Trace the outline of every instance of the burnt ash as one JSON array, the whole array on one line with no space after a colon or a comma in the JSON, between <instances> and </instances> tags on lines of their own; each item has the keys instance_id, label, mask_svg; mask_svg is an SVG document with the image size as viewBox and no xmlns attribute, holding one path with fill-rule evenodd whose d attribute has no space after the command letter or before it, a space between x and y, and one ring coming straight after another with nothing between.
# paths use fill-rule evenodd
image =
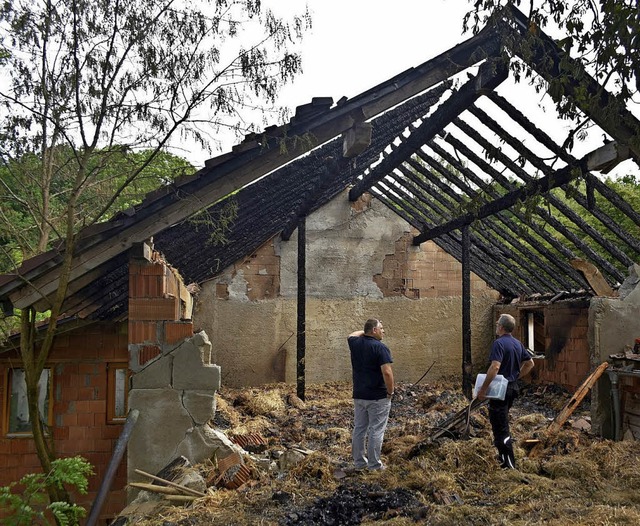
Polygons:
<instances>
[{"instance_id":1,"label":"burnt ash","mask_svg":"<svg viewBox=\"0 0 640 526\"><path fill-rule=\"evenodd\" d=\"M404 488L397 488L388 490L376 485L370 485L356 482L348 485L342 485L337 488L333 495L317 499L314 504L302 510L291 512L280 522L281 526L314 526L319 525L336 526L360 525L364 519L371 520L379 520L399 516L411 517L418 520L427 516L429 508L420 502L414 493Z\"/></svg>"}]
</instances>

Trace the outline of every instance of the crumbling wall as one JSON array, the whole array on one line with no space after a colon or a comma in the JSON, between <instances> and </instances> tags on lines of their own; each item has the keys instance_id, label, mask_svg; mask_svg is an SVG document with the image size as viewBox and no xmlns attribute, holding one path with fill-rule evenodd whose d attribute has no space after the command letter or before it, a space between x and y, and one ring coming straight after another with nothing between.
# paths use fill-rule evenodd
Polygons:
<instances>
[{"instance_id":1,"label":"crumbling wall","mask_svg":"<svg viewBox=\"0 0 640 526\"><path fill-rule=\"evenodd\" d=\"M216 404L215 393L220 387L220 367L211 362L211 345L205 332L200 332L157 357L142 366L132 364L131 389L129 393L129 409L138 409L140 414L128 444L127 455L128 481L144 480L134 472L138 469L154 474L178 456L184 456L194 464L211 457L218 446L218 436L208 424L215 414Z\"/></svg>"},{"instance_id":2,"label":"crumbling wall","mask_svg":"<svg viewBox=\"0 0 640 526\"><path fill-rule=\"evenodd\" d=\"M630 273L620 289L620 297L614 298L596 297L592 299L589 314L589 342L594 363L611 362L610 355L624 352L626 347L632 347L636 338L640 337L640 265L636 264L629 268ZM611 382L608 375L603 375L596 385L592 397L592 427L605 437L613 438L615 434L611 401ZM625 412L640 409L640 378L631 376L622 378L619 388L622 401L621 412L622 425L624 426Z\"/></svg>"},{"instance_id":3,"label":"crumbling wall","mask_svg":"<svg viewBox=\"0 0 640 526\"><path fill-rule=\"evenodd\" d=\"M386 325L386 342L393 352L395 377L402 381L415 381L436 360L428 378L460 374L462 349L461 321L461 267L457 261L431 242L415 248L410 242L415 230L378 201L367 196L351 204L345 192L306 219L306 380L311 383L351 379L351 370L346 339L349 333L361 329L367 317L379 317ZM295 233L288 242L276 237L266 243L251 257L227 269L218 277L203 285L194 314L194 322L211 336L216 361L222 368L224 385L243 386L296 381L297 237ZM492 307L499 295L473 274L472 279L472 354L474 360L483 360L491 341ZM264 295L255 295L265 282Z\"/></svg>"},{"instance_id":4,"label":"crumbling wall","mask_svg":"<svg viewBox=\"0 0 640 526\"><path fill-rule=\"evenodd\" d=\"M205 332L201 331L194 335L191 319L192 299L180 276L160 255L146 244L133 251L129 266L129 328L128 341L130 380L128 407L139 411L139 416L127 446L127 477L129 482L143 479L135 469L154 474L179 456L184 456L193 464L212 456L213 452L221 446L221 435L208 425L215 415L215 394L220 386L220 367L214 364L211 344ZM127 496L131 500L138 490L130 490Z\"/></svg>"}]
</instances>

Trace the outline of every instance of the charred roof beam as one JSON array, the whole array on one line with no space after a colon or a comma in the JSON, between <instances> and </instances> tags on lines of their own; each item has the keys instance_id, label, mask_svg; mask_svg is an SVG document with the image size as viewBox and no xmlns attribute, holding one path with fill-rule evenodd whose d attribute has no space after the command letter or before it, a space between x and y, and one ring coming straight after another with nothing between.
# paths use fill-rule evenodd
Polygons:
<instances>
[{"instance_id":1,"label":"charred roof beam","mask_svg":"<svg viewBox=\"0 0 640 526\"><path fill-rule=\"evenodd\" d=\"M602 268L607 270L617 281L622 279L618 269L567 228L556 218L542 207L536 206L535 212L552 226L556 230L564 235L579 250ZM515 191L517 187L499 172L479 157L461 142L450 134L444 139L451 145L470 159L484 171L498 181L505 188L510 191ZM457 120L455 124L481 146L486 149L493 149L492 145L487 142L482 136L461 120ZM510 170L518 176L522 171L519 166L500 151L494 151L495 158L505 165ZM553 180L553 176L547 176L547 180ZM571 179L567 178L563 185ZM533 181L542 181L544 178Z\"/></svg>"},{"instance_id":2,"label":"charred roof beam","mask_svg":"<svg viewBox=\"0 0 640 526\"><path fill-rule=\"evenodd\" d=\"M598 152L594 151L578 160L577 165L570 165L549 175L531 182L514 190L503 196L480 207L474 212L465 214L449 222L428 230L415 237L413 243L417 245L438 236L460 228L465 225L490 216L501 210L512 207L518 202L540 193L545 193L555 187L565 184L587 169L589 158Z\"/></svg>"},{"instance_id":3,"label":"charred roof beam","mask_svg":"<svg viewBox=\"0 0 640 526\"><path fill-rule=\"evenodd\" d=\"M470 236L474 245L505 247L505 241L511 243L514 248L517 243L512 236L497 225L486 222L482 225L487 228L484 232L480 229L476 229ZM531 266L528 259L522 256L519 249L510 251L509 257L528 274L527 280L540 292L558 290L549 286L549 282L555 282L561 289L567 285L556 281L553 272L547 275L548 282L538 280L538 270ZM419 185L434 200L452 216L456 216L457 212L449 207L453 204L445 198L443 194L454 200L456 205L462 204L461 198L446 185L434 178L428 178L434 185L434 188L423 184ZM405 177L403 184L408 184L407 180L413 184L418 185L419 178L410 170L401 165L398 169L402 172ZM411 166L425 176L418 164L414 162ZM536 263L542 265L542 270L545 270L544 264L537 258ZM504 240L496 241L494 234L504 238ZM481 239L486 240L485 244Z\"/></svg>"},{"instance_id":4,"label":"charred roof beam","mask_svg":"<svg viewBox=\"0 0 640 526\"><path fill-rule=\"evenodd\" d=\"M518 123L521 127L547 148L568 164L576 159L565 150L554 142L547 134L538 128L523 115L519 110L514 107L505 99L495 92L491 92L487 96L492 101L513 120ZM636 212L617 192L608 186L590 172L586 172L585 179L587 183L588 189L595 189L605 198L634 222L638 226L640 226L640 213ZM587 195L587 203L590 198Z\"/></svg>"},{"instance_id":5,"label":"charred roof beam","mask_svg":"<svg viewBox=\"0 0 640 526\"><path fill-rule=\"evenodd\" d=\"M527 244L527 250L536 266L546 272L552 282L554 281L562 287L571 288L565 279L561 281L559 272L570 275L577 281L583 283L582 275L542 245L539 241L526 231L522 232L521 226L507 216L506 212L502 211L495 215L498 221L492 223L492 227L500 237L508 241L513 246L519 246L523 245L514 238L513 232L519 233ZM423 151L418 151L418 157L443 176L450 184L454 185L473 199L480 194L440 164L426 155ZM436 177L431 178L443 191L454 193L447 184L441 181ZM420 172L429 177L430 170L421 167ZM537 254L556 267L555 271L540 258ZM499 197L496 191L491 189L492 197ZM569 252L570 260L574 257ZM517 249L522 251L521 247Z\"/></svg>"},{"instance_id":6,"label":"charred roof beam","mask_svg":"<svg viewBox=\"0 0 640 526\"><path fill-rule=\"evenodd\" d=\"M633 260L617 247L606 240L597 230L587 223L571 208L551 193L548 193L548 199L551 204L599 244L620 262L627 267L633 264ZM476 107L472 107L468 110L491 130L502 138L505 142L543 174L548 175L552 173L552 169L547 165L521 142L508 134L504 133L503 128L485 112ZM640 247L635 239L620 231L612 219L595 206L590 210L584 197L577 193L573 198L582 206L593 214L597 219L635 251L640 251ZM522 169L516 174L527 183L536 179ZM574 157L569 165L576 162ZM566 184L559 187L565 189ZM612 157L617 160L617 155ZM588 173L588 168L584 173Z\"/></svg>"},{"instance_id":7,"label":"charred roof beam","mask_svg":"<svg viewBox=\"0 0 640 526\"><path fill-rule=\"evenodd\" d=\"M477 76L472 78L466 83L427 118L417 128L393 153L385 158L360 180L354 185L349 194L350 201L355 201L374 184L382 179L425 143L433 137L456 117L465 110L487 91L494 89L507 78L508 72L503 61L497 59L487 61L481 66Z\"/></svg>"}]
</instances>

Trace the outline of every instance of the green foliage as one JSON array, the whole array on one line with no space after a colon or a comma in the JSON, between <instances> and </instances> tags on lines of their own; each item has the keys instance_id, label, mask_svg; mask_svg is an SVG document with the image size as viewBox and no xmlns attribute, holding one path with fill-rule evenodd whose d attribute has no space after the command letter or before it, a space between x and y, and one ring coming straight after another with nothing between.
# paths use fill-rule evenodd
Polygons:
<instances>
[{"instance_id":1,"label":"green foliage","mask_svg":"<svg viewBox=\"0 0 640 526\"><path fill-rule=\"evenodd\" d=\"M640 86L640 38L640 20L637 2L621 0L603 0L596 2L589 0L560 1L556 0L481 0L473 2L473 9L465 15L463 25L465 30L479 31L487 22L507 4L512 4L524 10L529 18L529 33L519 43L525 59L533 52L540 29L558 31L566 36L557 43L568 55L577 60L606 88L620 96L623 102L630 101ZM573 100L564 97L568 78L561 77L551 82L548 88L550 94L557 103L560 113L568 117L576 117L574 102L585 102L589 97L597 96L579 88L572 94ZM515 62L512 66L518 79L521 75L532 78L532 70ZM566 59L562 59L564 67L573 68ZM553 57L546 57L551 62ZM578 71L573 73L580 76Z\"/></svg>"},{"instance_id":2,"label":"green foliage","mask_svg":"<svg viewBox=\"0 0 640 526\"><path fill-rule=\"evenodd\" d=\"M203 227L208 229L209 233L208 243L214 246L224 245L228 242L227 235L237 217L238 207L237 199L232 195L225 199L225 203L215 215L208 210L203 210L191 218L189 222L194 225L196 229Z\"/></svg>"},{"instance_id":3,"label":"green foliage","mask_svg":"<svg viewBox=\"0 0 640 526\"><path fill-rule=\"evenodd\" d=\"M86 494L88 487L88 477L93 474L92 466L81 456L62 458L53 461L51 470L46 476L42 474L26 474L18 483L14 482L7 486L0 487L0 507L8 513L3 523L9 526L30 526L34 524L51 524L47 517L47 511L51 513L59 525L66 526L77 525L86 512L84 508L67 502L53 502L47 505L47 487L51 486L61 488L69 486L75 487L80 494Z\"/></svg>"},{"instance_id":4,"label":"green foliage","mask_svg":"<svg viewBox=\"0 0 640 526\"><path fill-rule=\"evenodd\" d=\"M42 232L40 218L46 214L52 231L46 249L53 242L64 237L66 233L65 224L69 200L73 193L73 177L68 171L69 159L77 154L71 148L61 147L56 150L56 169L51 173L50 190L45 194L43 186L35 183L38 173L42 171L42 162L38 156L30 154L0 167L0 194L7 198L0 215L0 272L9 272L27 258L37 253ZM89 160L89 171L95 175L93 180L79 197L75 206L75 230L96 221L108 219L117 212L139 204L147 193L161 186L168 185L178 177L195 172L194 167L184 159L163 151L130 151L125 148L116 147L108 150L96 150ZM138 175L126 185L127 176L137 171Z\"/></svg>"}]
</instances>

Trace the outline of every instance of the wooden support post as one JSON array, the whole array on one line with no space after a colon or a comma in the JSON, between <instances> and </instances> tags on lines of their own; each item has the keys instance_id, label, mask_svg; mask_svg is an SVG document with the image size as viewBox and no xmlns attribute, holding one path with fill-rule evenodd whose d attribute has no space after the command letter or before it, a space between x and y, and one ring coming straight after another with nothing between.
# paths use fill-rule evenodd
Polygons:
<instances>
[{"instance_id":1,"label":"wooden support post","mask_svg":"<svg viewBox=\"0 0 640 526\"><path fill-rule=\"evenodd\" d=\"M472 376L471 333L471 309L470 305L471 299L470 270L470 240L469 225L465 225L462 229L462 386L464 395L470 400L472 397L472 387L473 383Z\"/></svg>"},{"instance_id":2,"label":"wooden support post","mask_svg":"<svg viewBox=\"0 0 640 526\"><path fill-rule=\"evenodd\" d=\"M301 400L305 401L305 365L306 343L306 238L306 217L301 217L298 224L298 255L297 284L298 288L297 299L297 395Z\"/></svg>"}]
</instances>

